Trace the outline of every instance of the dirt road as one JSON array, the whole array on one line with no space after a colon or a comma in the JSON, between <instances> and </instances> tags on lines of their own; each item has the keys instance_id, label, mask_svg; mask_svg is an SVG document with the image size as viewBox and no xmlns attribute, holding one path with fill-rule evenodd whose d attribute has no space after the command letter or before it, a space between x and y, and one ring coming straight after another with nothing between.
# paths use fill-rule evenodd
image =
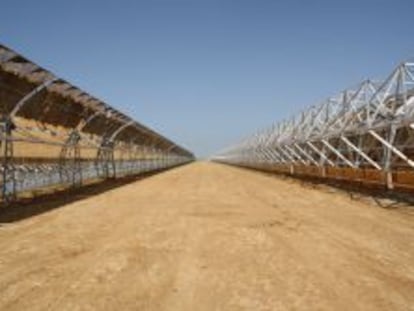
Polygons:
<instances>
[{"instance_id":1,"label":"dirt road","mask_svg":"<svg viewBox=\"0 0 414 311\"><path fill-rule=\"evenodd\" d=\"M414 310L414 214L411 209L385 209L374 205L353 200L341 193L331 193L302 186L297 182L277 178L246 170L211 163L197 163L176 169L73 203L34 217L0 226L0 310L283 310Z\"/></svg>"}]
</instances>

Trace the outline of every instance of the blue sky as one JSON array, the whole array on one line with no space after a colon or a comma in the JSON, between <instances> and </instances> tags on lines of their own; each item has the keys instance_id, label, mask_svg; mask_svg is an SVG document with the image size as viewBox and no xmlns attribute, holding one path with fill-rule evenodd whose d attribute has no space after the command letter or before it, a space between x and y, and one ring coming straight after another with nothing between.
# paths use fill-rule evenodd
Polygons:
<instances>
[{"instance_id":1,"label":"blue sky","mask_svg":"<svg viewBox=\"0 0 414 311\"><path fill-rule=\"evenodd\" d=\"M73 83L193 151L199 156L207 156L260 128L292 115L296 112L368 77L383 78L400 62L414 56L414 1L405 0L347 1L308 1L216 0L90 1L48 1L3 0L0 24L0 41Z\"/></svg>"}]
</instances>

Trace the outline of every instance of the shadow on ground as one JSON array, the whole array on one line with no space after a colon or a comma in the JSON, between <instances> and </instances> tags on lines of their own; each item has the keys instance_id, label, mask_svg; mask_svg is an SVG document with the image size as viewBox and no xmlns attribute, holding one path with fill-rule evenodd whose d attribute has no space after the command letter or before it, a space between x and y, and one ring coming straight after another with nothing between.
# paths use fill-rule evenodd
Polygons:
<instances>
[{"instance_id":1,"label":"shadow on ground","mask_svg":"<svg viewBox=\"0 0 414 311\"><path fill-rule=\"evenodd\" d=\"M141 180L175 168L170 168L141 174L133 176L124 177L117 179L109 179L77 188L71 188L61 191L42 195L29 199L22 199L15 202L10 205L4 206L0 206L0 224L11 223L26 219L64 206L71 203L85 199L116 188L121 187L127 184Z\"/></svg>"}]
</instances>

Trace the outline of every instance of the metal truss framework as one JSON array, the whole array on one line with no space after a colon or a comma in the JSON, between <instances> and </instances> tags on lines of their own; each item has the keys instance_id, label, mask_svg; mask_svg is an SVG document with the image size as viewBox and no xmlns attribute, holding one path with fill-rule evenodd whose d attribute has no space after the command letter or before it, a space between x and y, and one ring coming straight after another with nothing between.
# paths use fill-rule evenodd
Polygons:
<instances>
[{"instance_id":1,"label":"metal truss framework","mask_svg":"<svg viewBox=\"0 0 414 311\"><path fill-rule=\"evenodd\" d=\"M414 63L404 61L381 84L368 80L364 81L352 88L347 89L317 105L311 107L292 118L273 125L252 135L240 143L225 149L213 158L213 160L230 164L291 174L361 182L367 184L387 187L389 189L399 188L414 189Z\"/></svg>"},{"instance_id":2,"label":"metal truss framework","mask_svg":"<svg viewBox=\"0 0 414 311\"><path fill-rule=\"evenodd\" d=\"M111 178L173 167L194 160L193 154L164 137L134 120L105 103L30 61L4 45L0 45L0 139L1 201L8 203L15 199L18 194L46 187L66 185L80 186L84 181L105 178Z\"/></svg>"}]
</instances>

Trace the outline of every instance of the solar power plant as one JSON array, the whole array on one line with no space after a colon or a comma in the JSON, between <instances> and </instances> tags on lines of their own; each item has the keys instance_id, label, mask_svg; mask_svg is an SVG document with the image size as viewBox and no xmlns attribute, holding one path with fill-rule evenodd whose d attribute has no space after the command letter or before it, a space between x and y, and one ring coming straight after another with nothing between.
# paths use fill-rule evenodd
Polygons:
<instances>
[{"instance_id":1,"label":"solar power plant","mask_svg":"<svg viewBox=\"0 0 414 311\"><path fill-rule=\"evenodd\" d=\"M0 46L0 90L1 102L0 113L2 117L0 126L2 161L1 171L2 199L6 204L23 193L49 187L77 187L94 180L113 178L164 169L192 161L195 157L188 151L166 138L141 124L104 102L60 78L5 46Z\"/></svg>"},{"instance_id":2,"label":"solar power plant","mask_svg":"<svg viewBox=\"0 0 414 311\"><path fill-rule=\"evenodd\" d=\"M0 45L0 310L308 310L414 310L414 63L402 62L383 81L366 80L302 111L290 119L279 121L226 148L207 159L197 159L193 153L113 107L4 45Z\"/></svg>"},{"instance_id":3,"label":"solar power plant","mask_svg":"<svg viewBox=\"0 0 414 311\"><path fill-rule=\"evenodd\" d=\"M383 81L376 82L367 80L326 99L319 104L312 106L290 119L281 122L259 131L241 142L232 146L215 156L215 161L273 172L285 173L294 176L304 176L342 181L357 184L362 187L379 187L383 189L413 191L414 185L414 63L404 61Z\"/></svg>"}]
</instances>

